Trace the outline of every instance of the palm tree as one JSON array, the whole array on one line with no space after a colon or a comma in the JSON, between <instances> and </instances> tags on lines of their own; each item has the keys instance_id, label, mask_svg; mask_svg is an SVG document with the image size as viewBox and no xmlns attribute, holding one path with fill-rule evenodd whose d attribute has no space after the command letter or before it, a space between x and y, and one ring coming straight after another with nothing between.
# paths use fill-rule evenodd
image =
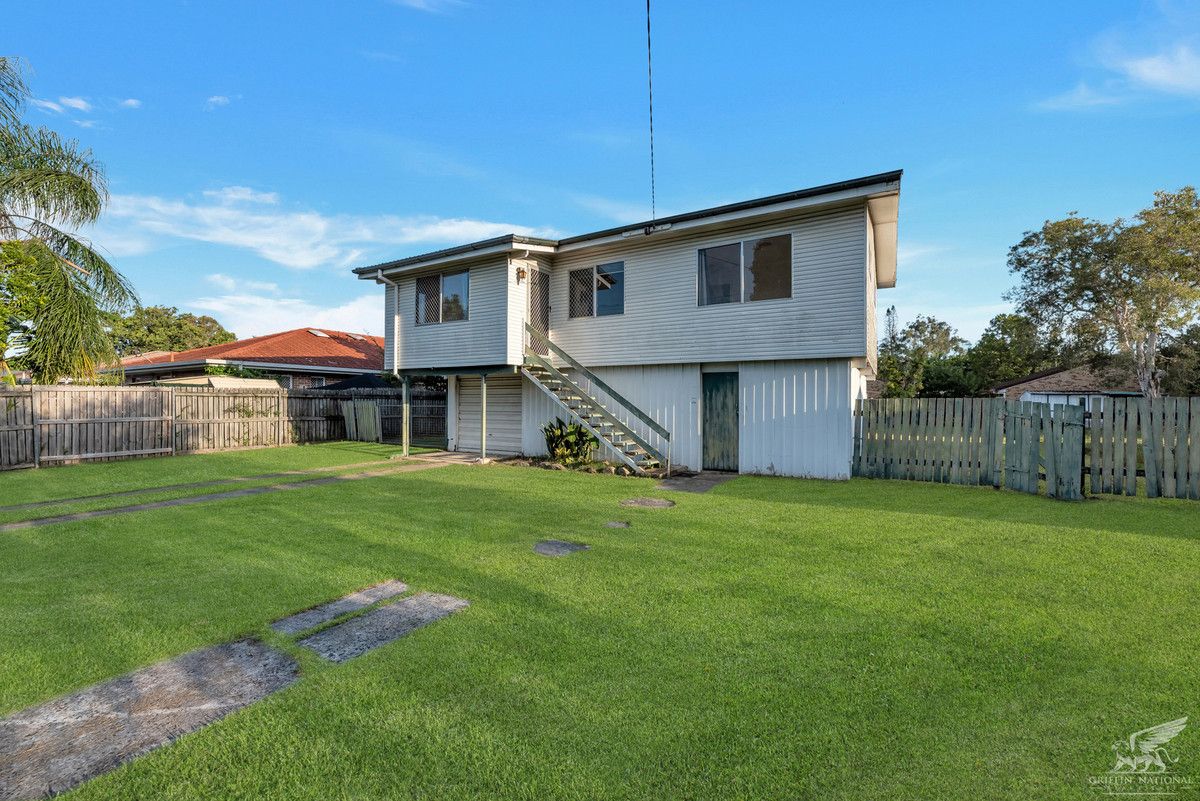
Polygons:
<instances>
[{"instance_id":1,"label":"palm tree","mask_svg":"<svg viewBox=\"0 0 1200 801\"><path fill-rule=\"evenodd\" d=\"M138 304L136 296L129 282L76 231L96 221L108 199L103 169L88 150L48 129L25 124L21 117L29 93L16 60L0 56L0 244L7 245L0 253L22 253L22 259L0 257L0 302L10 286L36 286L38 295L31 319L0 320L0 375L11 374L3 358L10 349L19 349L39 381L55 381L63 376L94 377L98 368L115 356L104 323L104 312L123 311ZM19 270L24 281L13 278Z\"/></svg>"}]
</instances>

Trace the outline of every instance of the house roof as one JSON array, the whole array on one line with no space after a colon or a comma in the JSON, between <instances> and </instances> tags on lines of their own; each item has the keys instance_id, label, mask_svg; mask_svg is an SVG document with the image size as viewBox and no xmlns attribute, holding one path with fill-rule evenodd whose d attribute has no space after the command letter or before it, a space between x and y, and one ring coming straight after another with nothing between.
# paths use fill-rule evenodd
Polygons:
<instances>
[{"instance_id":1,"label":"house roof","mask_svg":"<svg viewBox=\"0 0 1200 801\"><path fill-rule=\"evenodd\" d=\"M902 169L848 180L601 230L558 240L512 234L353 269L361 278L368 278L392 271L407 271L478 256L524 250L550 253L593 246L634 236L652 235L676 227L719 222L723 220L767 214L807 205L826 196L833 202L839 196L869 198L876 239L876 256L880 277L880 286L894 286L897 201Z\"/></svg>"},{"instance_id":2,"label":"house roof","mask_svg":"<svg viewBox=\"0 0 1200 801\"><path fill-rule=\"evenodd\" d=\"M378 337L325 329L300 328L224 344L178 352L151 352L122 359L122 366L127 373L173 366L215 363L220 364L237 363L304 368L326 368L341 372L382 372L384 339Z\"/></svg>"},{"instance_id":3,"label":"house roof","mask_svg":"<svg viewBox=\"0 0 1200 801\"><path fill-rule=\"evenodd\" d=\"M999 383L991 387L992 392L1014 397L1025 392L1056 394L1141 394L1136 379L1126 371L1115 368L1096 368L1086 365L1073 367L1060 367L1032 374L1021 378Z\"/></svg>"}]
</instances>

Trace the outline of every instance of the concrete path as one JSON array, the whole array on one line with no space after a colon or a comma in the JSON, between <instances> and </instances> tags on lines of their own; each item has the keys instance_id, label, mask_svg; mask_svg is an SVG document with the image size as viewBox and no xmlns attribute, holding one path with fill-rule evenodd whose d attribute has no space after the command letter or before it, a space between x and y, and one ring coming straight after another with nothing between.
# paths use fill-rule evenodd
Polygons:
<instances>
[{"instance_id":1,"label":"concrete path","mask_svg":"<svg viewBox=\"0 0 1200 801\"><path fill-rule=\"evenodd\" d=\"M273 622L270 627L278 633L293 635L306 631L350 613L360 611L380 601L400 595L407 591L408 587L403 581L388 580L348 595L334 601L320 605Z\"/></svg>"},{"instance_id":2,"label":"concrete path","mask_svg":"<svg viewBox=\"0 0 1200 801\"><path fill-rule=\"evenodd\" d=\"M342 470L351 470L387 464L379 459L374 461L321 467L304 470L285 471L196 482L140 488L126 491L79 496L3 506L0 506L0 512L24 511L78 502L123 498L155 493L223 486L266 480L322 474Z\"/></svg>"},{"instance_id":3,"label":"concrete path","mask_svg":"<svg viewBox=\"0 0 1200 801\"><path fill-rule=\"evenodd\" d=\"M0 721L0 799L37 799L61 793L257 701L297 681L298 665L292 657L253 640L208 647L134 672L65 697L22 711Z\"/></svg>"},{"instance_id":4,"label":"concrete path","mask_svg":"<svg viewBox=\"0 0 1200 801\"><path fill-rule=\"evenodd\" d=\"M657 486L659 489L697 493L706 493L714 487L738 477L736 473L718 472L703 472L687 476L675 476L660 481Z\"/></svg>"},{"instance_id":5,"label":"concrete path","mask_svg":"<svg viewBox=\"0 0 1200 801\"><path fill-rule=\"evenodd\" d=\"M15 522L0 525L0 533L68 522L74 522L150 510L169 508L299 489L303 489L349 481L427 470L447 466L448 462L425 459L419 462L355 473L307 479L299 481L206 494L113 508L88 511Z\"/></svg>"},{"instance_id":6,"label":"concrete path","mask_svg":"<svg viewBox=\"0 0 1200 801\"><path fill-rule=\"evenodd\" d=\"M333 662L344 662L398 639L422 627L439 620L469 605L465 600L446 595L420 593L411 597L386 605L300 640L298 644Z\"/></svg>"}]
</instances>

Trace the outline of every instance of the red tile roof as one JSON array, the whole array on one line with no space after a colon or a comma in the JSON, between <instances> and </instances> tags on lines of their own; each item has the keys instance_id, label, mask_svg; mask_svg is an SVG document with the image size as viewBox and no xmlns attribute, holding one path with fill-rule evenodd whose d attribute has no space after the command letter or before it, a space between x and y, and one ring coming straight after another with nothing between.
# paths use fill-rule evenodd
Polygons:
<instances>
[{"instance_id":1,"label":"red tile roof","mask_svg":"<svg viewBox=\"0 0 1200 801\"><path fill-rule=\"evenodd\" d=\"M285 364L312 367L328 367L358 369L364 372L379 372L383 370L383 354L384 340L379 337L322 329L301 328L242 340L231 343L177 352L152 352L122 359L122 366L127 369L215 360L233 362Z\"/></svg>"}]
</instances>

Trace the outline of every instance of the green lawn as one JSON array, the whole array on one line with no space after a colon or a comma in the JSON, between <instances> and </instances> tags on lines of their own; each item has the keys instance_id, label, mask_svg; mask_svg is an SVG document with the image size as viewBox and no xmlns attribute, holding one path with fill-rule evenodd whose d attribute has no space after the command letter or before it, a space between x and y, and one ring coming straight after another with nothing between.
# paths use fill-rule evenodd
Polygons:
<instances>
[{"instance_id":1,"label":"green lawn","mask_svg":"<svg viewBox=\"0 0 1200 801\"><path fill-rule=\"evenodd\" d=\"M1111 767L1110 743L1138 729L1187 715L1200 720L1200 504L1113 498L1074 504L986 489L881 481L827 482L743 477L704 495L671 494L674 510L620 509L621 498L661 493L648 480L494 466L456 467L0 534L0 715L189 649L267 630L269 620L388 577L471 600L470 609L340 667L303 655L303 680L292 688L80 788L77 798L613 798L1030 799L1095 797L1085 780ZM1179 769L1200 778L1200 730L1186 730L1171 745ZM536 557L530 546L547 536L589 542L594 550L562 559ZM633 521L630 530L603 527L618 518ZM166 473L185 459L154 461Z\"/></svg>"}]
</instances>

